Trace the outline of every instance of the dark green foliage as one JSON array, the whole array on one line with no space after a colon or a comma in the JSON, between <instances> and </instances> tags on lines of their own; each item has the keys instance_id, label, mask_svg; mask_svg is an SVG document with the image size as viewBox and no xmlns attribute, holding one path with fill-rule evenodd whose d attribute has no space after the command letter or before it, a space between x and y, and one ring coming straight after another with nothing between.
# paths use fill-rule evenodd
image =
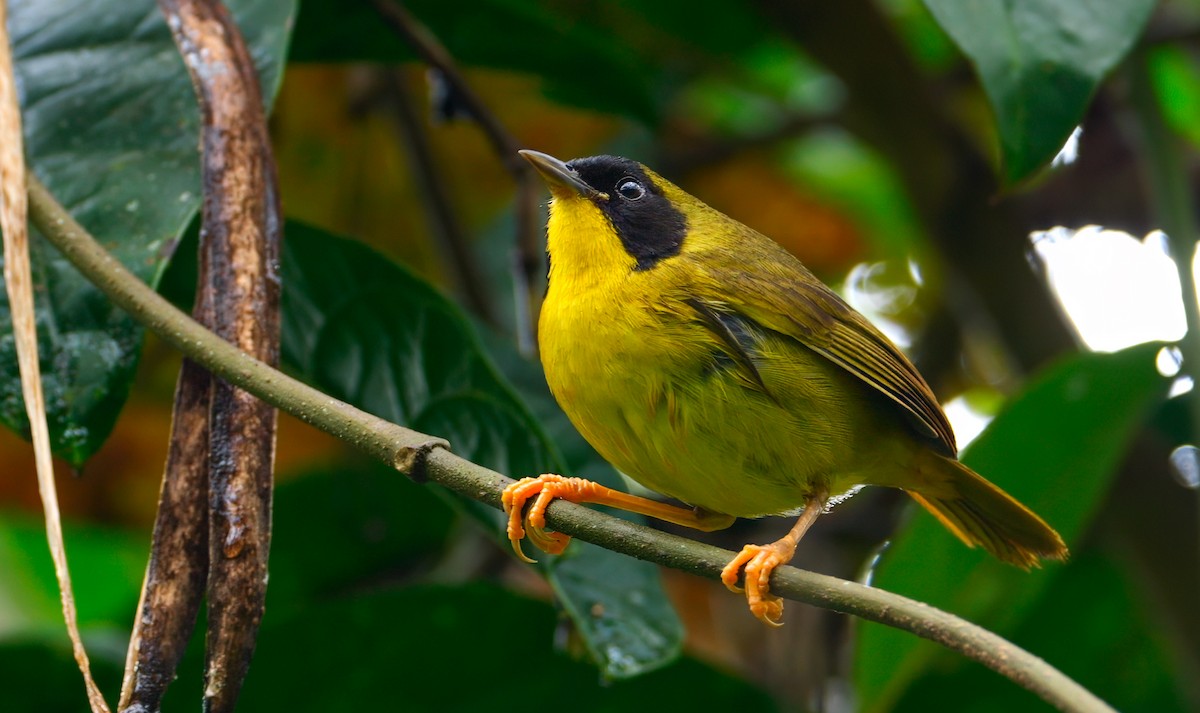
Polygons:
<instances>
[{"instance_id":1,"label":"dark green foliage","mask_svg":"<svg viewBox=\"0 0 1200 713\"><path fill-rule=\"evenodd\" d=\"M87 229L140 278L154 285L165 268L179 234L200 206L199 115L192 85L164 20L152 0L106 3L85 0L29 0L10 3L10 31L22 99L28 165ZM100 446L110 432L128 393L142 342L142 330L78 274L58 253L37 238L31 245L40 355L47 412L54 451L78 467ZM295 5L292 0L232 0L228 4L252 48L265 95L272 98L279 83ZM28 427L20 388L6 292L0 289L0 422L24 435Z\"/></svg>"},{"instance_id":2,"label":"dark green foliage","mask_svg":"<svg viewBox=\"0 0 1200 713\"><path fill-rule=\"evenodd\" d=\"M1106 492L1129 440L1150 409L1165 397L1167 383L1153 367L1158 345L1147 344L1113 354L1080 354L1058 365L1029 386L962 455L964 461L1035 511L1060 532L1068 546L1074 546ZM1062 564L1048 561L1043 569L1028 573L997 561L978 550L968 550L930 516L921 511L887 549L872 583L979 622L1004 636L1017 626ZM886 710L916 680L934 670L934 660L946 653L937 646L886 627L864 623L861 631L856 676L858 692L873 710ZM1073 620L1075 613L1062 611L1063 620Z\"/></svg>"},{"instance_id":3,"label":"dark green foliage","mask_svg":"<svg viewBox=\"0 0 1200 713\"><path fill-rule=\"evenodd\" d=\"M1082 0L975 0L926 0L926 5L974 65L995 113L1006 182L1014 183L1026 178L1053 159L1080 121L1100 83L1132 47L1156 2L1152 0L1110 0L1101 4Z\"/></svg>"},{"instance_id":4,"label":"dark green foliage","mask_svg":"<svg viewBox=\"0 0 1200 713\"><path fill-rule=\"evenodd\" d=\"M290 223L283 258L283 359L308 381L329 394L396 423L448 439L458 455L514 477L586 469L590 477L605 477L600 469L578 459L568 465L526 405L496 371L460 310L434 289L366 247L296 223ZM608 676L627 677L658 667L678 654L683 631L662 592L656 568L579 541L560 561L543 555L547 574L591 653ZM499 513L470 502L467 506L495 536L504 532ZM551 404L540 409L545 421L566 421ZM615 486L615 475L608 469L608 481Z\"/></svg>"}]
</instances>

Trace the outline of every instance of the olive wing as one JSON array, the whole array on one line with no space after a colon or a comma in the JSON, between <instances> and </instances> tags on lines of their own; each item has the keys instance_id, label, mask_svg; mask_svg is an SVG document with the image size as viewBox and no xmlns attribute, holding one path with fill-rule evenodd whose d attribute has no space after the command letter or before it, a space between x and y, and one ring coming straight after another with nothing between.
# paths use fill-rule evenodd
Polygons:
<instances>
[{"instance_id":1,"label":"olive wing","mask_svg":"<svg viewBox=\"0 0 1200 713\"><path fill-rule=\"evenodd\" d=\"M707 261L702 269L708 290L690 302L706 323L716 326L722 324L721 315L746 319L791 338L834 363L875 389L896 404L917 432L931 440L940 453L954 457L957 449L951 426L927 383L912 364L894 344L866 319L820 281L800 263L780 248L778 257L772 249L746 266L745 255L741 256L740 269L719 267L725 261ZM739 348L738 340L729 338L728 330L713 329L721 340L733 348ZM745 363L752 363L751 355L743 353Z\"/></svg>"}]
</instances>

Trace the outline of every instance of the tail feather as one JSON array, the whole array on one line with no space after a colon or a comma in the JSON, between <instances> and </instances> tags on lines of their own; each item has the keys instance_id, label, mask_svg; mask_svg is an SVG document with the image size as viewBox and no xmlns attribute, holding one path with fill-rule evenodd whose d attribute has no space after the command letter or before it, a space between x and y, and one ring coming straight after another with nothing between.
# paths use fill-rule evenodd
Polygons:
<instances>
[{"instance_id":1,"label":"tail feather","mask_svg":"<svg viewBox=\"0 0 1200 713\"><path fill-rule=\"evenodd\" d=\"M1066 559L1068 550L1058 533L1033 512L996 486L955 460L930 452L920 467L925 480L919 488L906 490L910 495L969 547L981 546L999 559L1025 569L1038 566L1041 558Z\"/></svg>"}]
</instances>

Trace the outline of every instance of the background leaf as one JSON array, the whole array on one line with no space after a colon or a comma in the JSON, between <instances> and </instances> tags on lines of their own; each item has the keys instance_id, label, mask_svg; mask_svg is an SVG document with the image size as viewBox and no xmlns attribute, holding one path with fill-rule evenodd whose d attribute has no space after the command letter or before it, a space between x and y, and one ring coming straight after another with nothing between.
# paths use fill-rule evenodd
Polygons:
<instances>
[{"instance_id":1,"label":"background leaf","mask_svg":"<svg viewBox=\"0 0 1200 713\"><path fill-rule=\"evenodd\" d=\"M84 226L141 279L155 285L172 253L177 237L200 206L198 141L199 115L189 78L164 20L152 0L108 4L82 0L19 0L10 4L10 29L23 112L27 159L31 168ZM81 277L58 253L36 237L31 245L37 305L38 334L48 419L55 452L80 466L105 440L127 395L141 346L142 330ZM255 58L266 98L275 96L296 4L291 0L230 0L229 5ZM18 378L6 296L0 296L0 422L24 435L28 430Z\"/></svg>"},{"instance_id":2,"label":"background leaf","mask_svg":"<svg viewBox=\"0 0 1200 713\"><path fill-rule=\"evenodd\" d=\"M86 696L63 624L52 560L45 544L45 524L36 516L5 512L0 513L0 666L4 688L4 710L19 713L75 713L86 708ZM64 523L82 637L88 649L97 682L105 692L119 687L131 621L146 561L145 537L114 529Z\"/></svg>"},{"instance_id":3,"label":"background leaf","mask_svg":"<svg viewBox=\"0 0 1200 713\"><path fill-rule=\"evenodd\" d=\"M1151 601L1120 565L1093 549L1073 554L1071 566L1053 574L1047 587L1011 634L1013 643L1035 652L1118 710L1182 713L1191 709L1174 683L1176 672L1163 639L1144 635L1154 627ZM955 710L964 713L1001 713L1007 711L1054 711L1049 705L983 667L949 659L914 682L893 711L934 711L954 700Z\"/></svg>"},{"instance_id":4,"label":"background leaf","mask_svg":"<svg viewBox=\"0 0 1200 713\"><path fill-rule=\"evenodd\" d=\"M364 587L378 586L381 582L401 582L429 571L445 549L456 515L432 490L418 485L384 465L360 457L343 464L290 475L278 485L273 510L272 556L267 608L270 620L304 613L313 604Z\"/></svg>"},{"instance_id":5,"label":"background leaf","mask_svg":"<svg viewBox=\"0 0 1200 713\"><path fill-rule=\"evenodd\" d=\"M1146 56L1149 73L1158 103L1165 119L1172 129L1189 142L1194 147L1200 147L1200 68L1194 56L1179 47L1159 46L1148 52Z\"/></svg>"},{"instance_id":6,"label":"background leaf","mask_svg":"<svg viewBox=\"0 0 1200 713\"><path fill-rule=\"evenodd\" d=\"M299 224L289 223L283 258L284 290L282 360L327 393L394 422L447 438L460 456L513 476L566 471L566 463L528 409L497 373L460 311L432 288L365 247ZM608 676L627 677L655 668L678 656L683 630L662 591L656 568L578 541L560 558L543 557L548 576L591 653ZM493 534L503 532L499 513L475 504L468 509L483 520Z\"/></svg>"},{"instance_id":7,"label":"background leaf","mask_svg":"<svg viewBox=\"0 0 1200 713\"><path fill-rule=\"evenodd\" d=\"M1110 0L1099 4L1084 0L972 0L925 0L930 12L973 63L996 117L1006 182L1014 183L1031 175L1059 152L1069 135L1081 121L1098 84L1136 42L1155 4L1154 0Z\"/></svg>"},{"instance_id":8,"label":"background leaf","mask_svg":"<svg viewBox=\"0 0 1200 713\"><path fill-rule=\"evenodd\" d=\"M68 642L62 627L62 616L51 557L45 546L45 526L37 517L0 512L0 611L0 641L43 635L66 646ZM88 594L77 598L80 627L125 627L132 610L127 611L130 600L136 599L145 563L144 542L127 533L94 527L68 525L63 528L72 564L72 576L78 590Z\"/></svg>"},{"instance_id":9,"label":"background leaf","mask_svg":"<svg viewBox=\"0 0 1200 713\"><path fill-rule=\"evenodd\" d=\"M963 454L963 461L1034 510L1061 533L1068 546L1077 541L1105 493L1133 432L1141 425L1150 407L1165 396L1167 383L1156 371L1154 361L1159 345L1147 344L1110 354L1077 354L1049 370L1016 397ZM872 583L960 615L1004 636L1015 628L1061 565L1050 561L1043 569L1028 573L996 561L980 549L968 550L923 510L885 552ZM936 658L947 653L934 644L893 629L864 623L859 634L855 679L862 702L868 710L889 710L913 682L929 670Z\"/></svg>"},{"instance_id":10,"label":"background leaf","mask_svg":"<svg viewBox=\"0 0 1200 713\"><path fill-rule=\"evenodd\" d=\"M587 108L618 113L652 124L658 113L644 72L633 59L635 53L616 36L593 25L577 22L542 3L525 0L482 0L472 3L468 13L461 6L432 0L408 0L404 6L426 25L461 64L513 70L539 76L547 82L547 91L562 101ZM306 0L297 27L290 59L299 62L399 62L415 60L414 52L380 17L369 2L346 3L335 0Z\"/></svg>"},{"instance_id":11,"label":"background leaf","mask_svg":"<svg viewBox=\"0 0 1200 713\"><path fill-rule=\"evenodd\" d=\"M634 680L603 684L590 667L554 653L547 654L545 642L553 636L556 618L552 608L485 582L456 587L426 586L358 593L355 597L330 600L289 618L264 624L253 671L242 693L239 707L249 710L319 711L329 713L398 708L415 711L518 711L563 706L579 711L751 709L758 711L778 710L769 698L747 684L693 660L684 659L666 669ZM164 711L190 710L180 699L179 690L199 690L197 656L182 666L181 680L165 703ZM302 659L293 658L296 651L307 652Z\"/></svg>"}]
</instances>

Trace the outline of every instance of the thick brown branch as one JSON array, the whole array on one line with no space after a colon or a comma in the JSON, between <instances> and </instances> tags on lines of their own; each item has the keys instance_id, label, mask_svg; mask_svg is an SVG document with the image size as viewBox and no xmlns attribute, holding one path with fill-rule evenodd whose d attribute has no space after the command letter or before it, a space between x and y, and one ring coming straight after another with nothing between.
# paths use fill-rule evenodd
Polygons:
<instances>
[{"instance_id":1,"label":"thick brown branch","mask_svg":"<svg viewBox=\"0 0 1200 713\"><path fill-rule=\"evenodd\" d=\"M212 376L206 369L186 358L181 369L176 389L170 443L156 517L149 562L131 637L125 675L118 710L158 711L166 688L174 678L176 670L193 630L205 589L208 567L208 418Z\"/></svg>"},{"instance_id":2,"label":"thick brown branch","mask_svg":"<svg viewBox=\"0 0 1200 713\"><path fill-rule=\"evenodd\" d=\"M178 508L160 517L151 565L139 619L153 624L153 631L141 627L131 645L126 687L131 708L154 710L177 661L159 659L160 653L176 657L196 610L196 583L203 560L207 562L208 632L204 706L207 711L232 711L252 656L265 603L276 411L268 404L226 382L196 374L186 365L181 378L172 448L177 458L169 463L163 501ZM219 336L267 364L277 363L279 346L279 282L277 272L281 221L275 173L257 75L245 42L225 7L216 0L159 0L191 77L203 117L202 144L204 199L197 313ZM197 439L181 432L184 427L198 428L199 413L206 412L207 438ZM189 559L176 570L163 566L170 555ZM207 529L202 531L204 511L196 495L207 492ZM197 480L201 471L207 471L207 488L201 491ZM193 536L186 544L178 542L185 532ZM206 535L207 549L196 546Z\"/></svg>"}]
</instances>

